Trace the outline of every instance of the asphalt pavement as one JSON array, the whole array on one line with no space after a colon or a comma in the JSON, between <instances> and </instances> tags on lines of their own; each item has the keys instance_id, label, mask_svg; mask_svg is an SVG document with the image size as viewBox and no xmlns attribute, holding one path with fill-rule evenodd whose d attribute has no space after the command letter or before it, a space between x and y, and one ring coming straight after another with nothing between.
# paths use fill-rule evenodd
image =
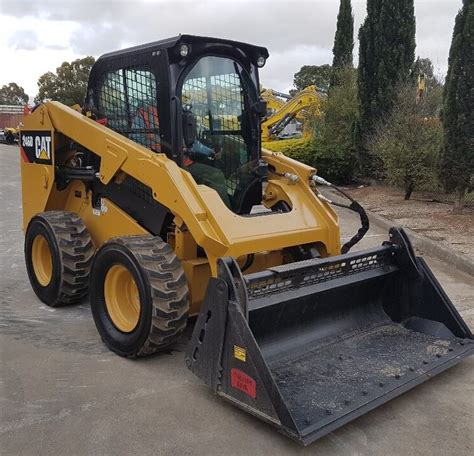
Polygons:
<instances>
[{"instance_id":1,"label":"asphalt pavement","mask_svg":"<svg viewBox=\"0 0 474 456\"><path fill-rule=\"evenodd\" d=\"M280 435L270 426L235 408L212 394L185 366L183 352L189 337L189 330L173 352L137 360L124 359L108 351L102 343L95 328L87 301L75 306L52 309L37 300L28 282L23 257L23 234L21 230L21 196L18 147L0 144L0 300L0 455L7 455L264 455L447 455L474 455L474 356L467 360L305 448ZM428 263L469 325L474 328L474 279L428 256ZM347 238L358 229L357 216L341 211L342 237ZM358 248L379 245L388 235L380 229L372 228Z\"/></svg>"}]
</instances>

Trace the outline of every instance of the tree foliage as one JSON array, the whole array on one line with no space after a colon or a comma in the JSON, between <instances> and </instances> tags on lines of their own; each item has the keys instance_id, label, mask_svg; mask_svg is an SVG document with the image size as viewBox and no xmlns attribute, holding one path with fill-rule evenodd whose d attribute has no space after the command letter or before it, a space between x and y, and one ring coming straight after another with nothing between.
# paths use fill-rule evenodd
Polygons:
<instances>
[{"instance_id":1,"label":"tree foliage","mask_svg":"<svg viewBox=\"0 0 474 456\"><path fill-rule=\"evenodd\" d=\"M277 152L281 152L294 159L310 166L314 166L315 141L311 138L304 137L302 138L281 140L277 141L265 142L262 146L267 149Z\"/></svg>"},{"instance_id":2,"label":"tree foliage","mask_svg":"<svg viewBox=\"0 0 474 456\"><path fill-rule=\"evenodd\" d=\"M358 139L358 145L359 157L362 167L368 175L373 174L373 164L366 148L366 142L372 133L374 127L387 119L396 100L399 83L408 81L411 75L415 54L415 21L413 0L367 0L367 16L359 32L360 45L359 50L359 59L358 80L360 112L360 125Z\"/></svg>"},{"instance_id":3,"label":"tree foliage","mask_svg":"<svg viewBox=\"0 0 474 456\"><path fill-rule=\"evenodd\" d=\"M455 212L462 212L465 191L471 184L474 174L474 0L463 0L463 6L456 17L448 64L448 70L444 92L443 122L444 128L444 144L441 171L441 176L447 190L451 191L455 190L457 194L455 205Z\"/></svg>"},{"instance_id":4,"label":"tree foliage","mask_svg":"<svg viewBox=\"0 0 474 456\"><path fill-rule=\"evenodd\" d=\"M294 76L294 85L298 91L303 89L311 85L315 85L318 89L324 92L328 91L330 83L332 69L330 65L326 64L320 66L314 65L306 65L301 68Z\"/></svg>"},{"instance_id":5,"label":"tree foliage","mask_svg":"<svg viewBox=\"0 0 474 456\"><path fill-rule=\"evenodd\" d=\"M354 130L358 119L357 80L356 70L350 68L336 70L335 76L339 84L330 88L328 97L324 105L321 120L320 133L315 135L316 143L314 165L324 176L336 183L350 183L353 179L356 161Z\"/></svg>"},{"instance_id":6,"label":"tree foliage","mask_svg":"<svg viewBox=\"0 0 474 456\"><path fill-rule=\"evenodd\" d=\"M341 0L338 16L333 51L333 68L336 69L347 67L352 67L353 62L354 32L354 23L351 2L350 0Z\"/></svg>"},{"instance_id":7,"label":"tree foliage","mask_svg":"<svg viewBox=\"0 0 474 456\"><path fill-rule=\"evenodd\" d=\"M8 84L4 85L0 88L0 104L5 105L23 105L28 103L29 98L24 89L13 81Z\"/></svg>"},{"instance_id":8,"label":"tree foliage","mask_svg":"<svg viewBox=\"0 0 474 456\"><path fill-rule=\"evenodd\" d=\"M427 94L427 103L420 104L416 102L416 90L412 83L404 86L399 92L397 101L387 122L379 127L369 143L369 149L373 156L380 159L389 182L405 189L405 199L409 199L413 190L418 189L432 190L438 186L437 173L437 165L443 138L442 126L438 117L429 115L429 109L434 104L428 99L436 94L432 92Z\"/></svg>"},{"instance_id":9,"label":"tree foliage","mask_svg":"<svg viewBox=\"0 0 474 456\"><path fill-rule=\"evenodd\" d=\"M350 68L339 69L338 79L341 83L336 87L331 87L329 95L322 103L318 113L313 115L305 121L305 125L312 133L311 138L273 142L264 144L264 147L281 152L295 159L317 168L319 174L336 183L350 183L353 178L355 163L355 150L353 132L358 113L357 94L356 71Z\"/></svg>"},{"instance_id":10,"label":"tree foliage","mask_svg":"<svg viewBox=\"0 0 474 456\"><path fill-rule=\"evenodd\" d=\"M56 73L48 72L39 77L38 83L39 91L35 101L37 104L48 100L58 101L67 105L79 104L83 104L87 88L88 79L91 68L95 61L94 57L89 56L84 58L75 60L71 62L65 62L56 69Z\"/></svg>"}]
</instances>

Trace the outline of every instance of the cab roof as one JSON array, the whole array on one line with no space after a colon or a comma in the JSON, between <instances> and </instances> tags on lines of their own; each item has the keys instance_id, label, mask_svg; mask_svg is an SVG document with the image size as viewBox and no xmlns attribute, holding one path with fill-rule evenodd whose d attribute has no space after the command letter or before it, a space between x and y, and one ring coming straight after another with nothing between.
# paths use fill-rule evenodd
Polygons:
<instances>
[{"instance_id":1,"label":"cab roof","mask_svg":"<svg viewBox=\"0 0 474 456\"><path fill-rule=\"evenodd\" d=\"M185 34L136 46L120 50L107 53L101 56L98 60L114 60L117 58L124 58L131 57L138 54L166 50L168 51L174 48L178 49L181 44L189 44L192 53L194 47L198 48L200 53L211 48L236 48L240 50L255 63L259 56L263 56L266 60L269 55L267 48L246 43L225 39L192 35Z\"/></svg>"}]
</instances>

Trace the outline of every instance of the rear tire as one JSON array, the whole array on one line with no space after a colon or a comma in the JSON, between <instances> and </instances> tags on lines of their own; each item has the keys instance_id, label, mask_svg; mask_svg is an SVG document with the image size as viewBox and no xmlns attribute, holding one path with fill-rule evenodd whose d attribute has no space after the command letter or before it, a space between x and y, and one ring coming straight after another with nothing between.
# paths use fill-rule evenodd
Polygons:
<instances>
[{"instance_id":1,"label":"rear tire","mask_svg":"<svg viewBox=\"0 0 474 456\"><path fill-rule=\"evenodd\" d=\"M78 302L87 294L90 267L94 253L93 245L88 231L80 217L76 213L61 211L48 211L37 215L31 219L26 232L24 249L27 270L30 282L35 293L43 302L52 307Z\"/></svg>"},{"instance_id":2,"label":"rear tire","mask_svg":"<svg viewBox=\"0 0 474 456\"><path fill-rule=\"evenodd\" d=\"M90 278L90 292L91 308L96 326L105 344L113 351L122 356L133 357L152 354L170 346L177 341L186 326L189 307L189 294L186 278L180 262L172 248L159 237L145 236L131 236L111 239L100 248L93 261Z\"/></svg>"}]
</instances>

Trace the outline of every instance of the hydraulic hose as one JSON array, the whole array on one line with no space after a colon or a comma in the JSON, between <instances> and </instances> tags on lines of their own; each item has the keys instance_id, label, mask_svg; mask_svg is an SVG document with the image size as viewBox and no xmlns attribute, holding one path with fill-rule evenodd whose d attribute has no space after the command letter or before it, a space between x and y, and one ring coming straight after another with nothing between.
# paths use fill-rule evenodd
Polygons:
<instances>
[{"instance_id":1,"label":"hydraulic hose","mask_svg":"<svg viewBox=\"0 0 474 456\"><path fill-rule=\"evenodd\" d=\"M346 254L349 250L363 238L369 229L370 226L368 217L366 212L362 206L348 194L338 187L317 175L313 175L312 180L313 182L333 188L347 199L351 201L350 205L341 204L333 201L320 194L317 195L320 199L332 205L350 210L359 214L361 226L353 237L342 246L341 251L342 254Z\"/></svg>"},{"instance_id":2,"label":"hydraulic hose","mask_svg":"<svg viewBox=\"0 0 474 456\"><path fill-rule=\"evenodd\" d=\"M246 260L245 264L242 266L241 271L241 272L245 272L246 270L250 268L250 267L253 263L254 259L254 254L252 253L250 254L248 254Z\"/></svg>"}]
</instances>

